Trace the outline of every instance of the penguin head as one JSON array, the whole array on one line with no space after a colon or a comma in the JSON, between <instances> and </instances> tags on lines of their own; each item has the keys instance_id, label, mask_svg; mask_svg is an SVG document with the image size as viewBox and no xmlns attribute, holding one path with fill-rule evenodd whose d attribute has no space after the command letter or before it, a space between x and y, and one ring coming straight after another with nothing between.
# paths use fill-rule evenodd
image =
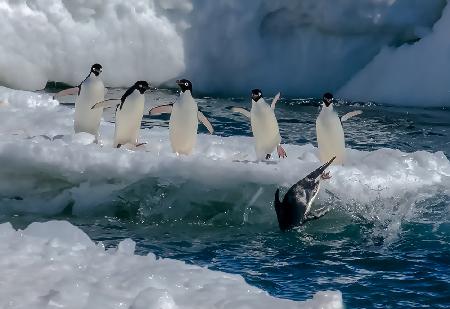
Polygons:
<instances>
[{"instance_id":1,"label":"penguin head","mask_svg":"<svg viewBox=\"0 0 450 309\"><path fill-rule=\"evenodd\" d=\"M323 95L323 101L326 107L328 107L332 104L333 96L331 93L328 92Z\"/></svg>"},{"instance_id":2,"label":"penguin head","mask_svg":"<svg viewBox=\"0 0 450 309\"><path fill-rule=\"evenodd\" d=\"M183 93L187 90L189 90L192 94L192 84L189 80L185 79L181 79L176 81L177 84L180 88Z\"/></svg>"},{"instance_id":3,"label":"penguin head","mask_svg":"<svg viewBox=\"0 0 450 309\"><path fill-rule=\"evenodd\" d=\"M262 96L262 93L260 89L254 89L251 91L251 95L252 101L253 99L256 103Z\"/></svg>"},{"instance_id":4,"label":"penguin head","mask_svg":"<svg viewBox=\"0 0 450 309\"><path fill-rule=\"evenodd\" d=\"M138 90L141 94L144 94L149 88L150 90L150 86L147 81L137 81L134 85L134 89Z\"/></svg>"},{"instance_id":5,"label":"penguin head","mask_svg":"<svg viewBox=\"0 0 450 309\"><path fill-rule=\"evenodd\" d=\"M90 72L94 74L95 76L99 76L102 71L102 66L100 64L96 63L97 64L92 65Z\"/></svg>"}]
</instances>

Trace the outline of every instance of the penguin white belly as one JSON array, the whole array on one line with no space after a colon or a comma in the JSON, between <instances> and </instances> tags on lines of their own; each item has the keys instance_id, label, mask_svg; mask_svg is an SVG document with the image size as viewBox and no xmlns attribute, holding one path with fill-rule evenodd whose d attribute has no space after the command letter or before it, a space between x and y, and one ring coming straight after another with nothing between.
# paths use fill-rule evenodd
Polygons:
<instances>
[{"instance_id":1,"label":"penguin white belly","mask_svg":"<svg viewBox=\"0 0 450 309\"><path fill-rule=\"evenodd\" d=\"M279 145L281 141L281 137L279 133L279 129L277 121L274 112L272 108L266 104L258 103L253 104L251 111L251 124L252 130L255 140L255 147L256 155L258 159L264 159L267 154L271 154L273 152L277 145Z\"/></svg>"},{"instance_id":2,"label":"penguin white belly","mask_svg":"<svg viewBox=\"0 0 450 309\"><path fill-rule=\"evenodd\" d=\"M136 145L138 140L140 127L144 109L144 97L143 95L132 93L123 104L121 109L117 109L116 113L114 141L114 147L117 147L118 144L123 145L130 143L131 144Z\"/></svg>"},{"instance_id":3,"label":"penguin white belly","mask_svg":"<svg viewBox=\"0 0 450 309\"><path fill-rule=\"evenodd\" d=\"M182 102L176 102L173 106L169 124L169 133L171 145L174 152L187 155L191 154L196 143L198 124L198 118L197 114L198 110L197 105L193 99Z\"/></svg>"},{"instance_id":4,"label":"penguin white belly","mask_svg":"<svg viewBox=\"0 0 450 309\"><path fill-rule=\"evenodd\" d=\"M104 100L104 91L105 93L103 82L98 78L94 79L88 78L81 86L81 91L75 102L74 129L75 133L82 132L86 132L94 135L98 138L98 131L103 111L103 108L91 109L93 105Z\"/></svg>"},{"instance_id":5,"label":"penguin white belly","mask_svg":"<svg viewBox=\"0 0 450 309\"><path fill-rule=\"evenodd\" d=\"M316 121L316 130L319 153L319 157L322 163L325 163L335 156L337 157L332 164L343 164L345 159L345 144L344 133L342 125L338 116L334 111L330 111L322 110L318 117Z\"/></svg>"}]
</instances>

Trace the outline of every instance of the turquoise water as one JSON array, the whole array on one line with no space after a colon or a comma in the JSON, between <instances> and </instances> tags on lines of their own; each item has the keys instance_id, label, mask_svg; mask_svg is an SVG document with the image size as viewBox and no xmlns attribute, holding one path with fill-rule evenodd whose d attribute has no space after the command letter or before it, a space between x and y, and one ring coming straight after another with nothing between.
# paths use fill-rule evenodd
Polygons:
<instances>
[{"instance_id":1,"label":"turquoise water","mask_svg":"<svg viewBox=\"0 0 450 309\"><path fill-rule=\"evenodd\" d=\"M347 308L450 308L450 199L448 188L441 188L434 194L415 200L403 199L381 200L373 205L349 205L332 198L323 202L333 208L329 214L294 231L285 233L279 232L275 214L268 199L266 211L256 210L249 214L246 207L229 200L209 198L208 202L200 198L203 192L195 183L169 184L150 176L123 189L105 206L109 211L74 216L68 206L63 213L53 216L0 213L0 222L11 221L19 228L30 222L52 219L66 219L80 227L94 240L103 242L108 246L115 246L119 241L130 237L137 242L137 253L142 254L153 252L159 256L173 258L218 270L242 275L250 284L260 287L274 296L296 300L305 300L320 290L341 290ZM443 151L448 158L450 154L450 110L446 108L414 108L385 106L372 103L341 103L336 105L340 114L356 109L362 109L364 113L360 120L345 123L347 146L356 149L370 151L385 147L408 152L423 150L432 152ZM313 99L285 99L277 104L277 115L284 143L295 144L315 143L314 120L318 112L318 101ZM230 115L230 107L236 105L249 107L248 98L206 98L198 99L200 107L211 120L217 134L222 136L251 135L249 124L236 115ZM145 117L142 124L144 128L167 125L167 115L155 118ZM155 196L177 196L170 209L162 208ZM260 184L243 184L242 190L256 190ZM170 91L160 91L161 98L175 95ZM215 190L211 195L240 194ZM375 207L382 208L382 212L370 212ZM265 186L264 190L275 191L275 187ZM112 114L106 118L114 121ZM245 220L250 215L254 220Z\"/></svg>"}]
</instances>

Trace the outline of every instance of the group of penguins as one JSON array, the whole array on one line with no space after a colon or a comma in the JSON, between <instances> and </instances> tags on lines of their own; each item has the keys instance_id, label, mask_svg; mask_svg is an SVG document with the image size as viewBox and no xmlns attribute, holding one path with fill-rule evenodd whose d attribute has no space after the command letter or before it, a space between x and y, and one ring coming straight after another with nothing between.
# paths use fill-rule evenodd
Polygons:
<instances>
[{"instance_id":1,"label":"group of penguins","mask_svg":"<svg viewBox=\"0 0 450 309\"><path fill-rule=\"evenodd\" d=\"M279 198L279 188L275 193L275 207L280 229L284 231L294 228L308 221L321 218L329 209L321 209L315 212L311 211L311 206L319 191L320 181L332 178L325 170L331 164L343 164L345 156L345 143L342 122L361 113L361 111L353 111L340 118L333 109L333 97L330 92L323 95L323 105L316 122L317 139L320 159L323 165L292 186L285 195L281 202ZM145 92L153 88L145 81L138 81L125 92L120 99L111 99L105 100L105 88L101 78L102 68L101 64L93 64L87 77L76 87L67 89L55 94L55 98L67 95L77 95L75 103L74 126L75 133L84 132L94 135L97 142L99 136L98 132L104 108L116 107L114 140L113 145L118 148L123 145L130 144L136 147L144 145L138 140L142 117L144 112ZM204 114L198 110L197 104L192 96L192 83L186 79L177 80L177 84L181 90L179 98L172 104L156 106L149 111L149 115L170 114L169 129L169 134L172 150L178 155L190 155L195 147L199 121L213 134L213 127ZM252 131L255 139L255 152L258 160L270 159L272 152L276 149L279 157L284 159L287 155L281 144L281 138L277 121L274 111L276 104L280 97L279 93L275 96L270 105L265 102L260 89L253 89L251 93L252 106L250 111L240 107L233 107L232 111L250 118Z\"/></svg>"}]
</instances>

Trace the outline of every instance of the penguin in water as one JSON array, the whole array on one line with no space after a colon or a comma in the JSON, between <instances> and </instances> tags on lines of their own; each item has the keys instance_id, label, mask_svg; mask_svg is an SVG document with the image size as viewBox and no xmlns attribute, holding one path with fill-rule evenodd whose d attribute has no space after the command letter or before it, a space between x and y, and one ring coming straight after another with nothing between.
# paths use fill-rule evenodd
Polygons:
<instances>
[{"instance_id":1,"label":"penguin in water","mask_svg":"<svg viewBox=\"0 0 450 309\"><path fill-rule=\"evenodd\" d=\"M346 114L340 118L337 113L333 109L333 96L330 92L323 95L323 101L322 108L316 120L316 130L320 161L324 163L332 157L337 157L333 164L343 164L345 160L345 141L342 123L352 117L363 113L359 110L355 111Z\"/></svg>"},{"instance_id":2,"label":"penguin in water","mask_svg":"<svg viewBox=\"0 0 450 309\"><path fill-rule=\"evenodd\" d=\"M250 112L243 108L237 107L233 107L231 111L240 113L249 118L251 122L252 131L255 138L255 147L256 155L258 160L266 159L267 160L271 158L271 154L276 147L278 155L281 159L287 157L286 153L281 144L281 137L279 133L279 129L277 120L274 111L277 102L280 96L280 92L275 96L270 106L265 102L260 89L253 89L251 93L252 105Z\"/></svg>"},{"instance_id":3,"label":"penguin in water","mask_svg":"<svg viewBox=\"0 0 450 309\"><path fill-rule=\"evenodd\" d=\"M133 86L128 89L120 99L111 99L99 102L92 107L92 109L102 109L116 105L114 142L113 146L119 149L122 145L131 144L137 147L142 145L145 143L138 143L139 132L143 115L145 99L145 92L150 89L148 82L144 81L137 81Z\"/></svg>"},{"instance_id":4,"label":"penguin in water","mask_svg":"<svg viewBox=\"0 0 450 309\"><path fill-rule=\"evenodd\" d=\"M199 121L205 125L211 135L214 131L211 124L205 116L198 109L197 104L192 96L192 83L186 79L181 79L176 82L181 89L180 96L174 104L163 105L152 108L149 112L150 115L159 115L165 113L170 113L169 128L169 135L172 149L177 155L182 154L187 155L191 154L196 143L198 124Z\"/></svg>"},{"instance_id":5,"label":"penguin in water","mask_svg":"<svg viewBox=\"0 0 450 309\"><path fill-rule=\"evenodd\" d=\"M299 226L308 221L318 219L326 214L330 210L322 208L315 212L311 212L311 206L315 199L320 189L320 181L330 179L331 177L328 171L326 174L325 171L328 167L337 157L334 157L323 165L315 170L292 186L285 195L282 202L280 201L279 194L279 189L276 190L274 207L276 212L280 230L284 231L292 229Z\"/></svg>"},{"instance_id":6,"label":"penguin in water","mask_svg":"<svg viewBox=\"0 0 450 309\"><path fill-rule=\"evenodd\" d=\"M102 115L103 109L96 109L92 110L91 107L96 103L104 100L105 92L105 88L100 75L102 72L102 66L99 64L93 64L89 74L77 87L67 89L55 94L54 98L69 95L73 95L78 94L75 102L74 129L75 133L86 132L95 136L95 140L98 141L99 134L98 131Z\"/></svg>"}]
</instances>

